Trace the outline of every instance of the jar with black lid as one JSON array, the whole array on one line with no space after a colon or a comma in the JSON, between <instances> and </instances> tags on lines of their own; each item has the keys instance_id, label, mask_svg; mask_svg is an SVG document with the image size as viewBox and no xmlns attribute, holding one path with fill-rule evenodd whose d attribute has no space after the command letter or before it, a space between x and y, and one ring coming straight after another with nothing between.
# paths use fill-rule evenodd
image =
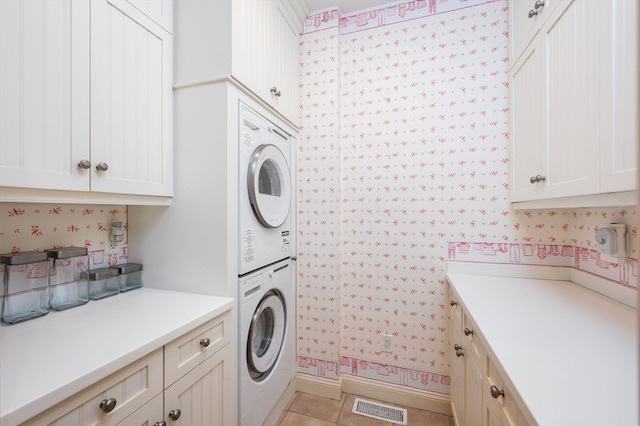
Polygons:
<instances>
[{"instance_id":1,"label":"jar with black lid","mask_svg":"<svg viewBox=\"0 0 640 426\"><path fill-rule=\"evenodd\" d=\"M69 247L65 248L50 249L46 250L52 262L50 277L50 290L51 294L50 305L51 309L59 311L84 304L89 301L89 287L88 283L89 261L88 252L86 248L82 247Z\"/></svg>"},{"instance_id":2,"label":"jar with black lid","mask_svg":"<svg viewBox=\"0 0 640 426\"><path fill-rule=\"evenodd\" d=\"M3 323L14 324L45 315L49 312L50 303L49 290L49 262L47 252L29 252L0 254L0 263L3 269L4 280L3 284L4 296L1 319Z\"/></svg>"}]
</instances>

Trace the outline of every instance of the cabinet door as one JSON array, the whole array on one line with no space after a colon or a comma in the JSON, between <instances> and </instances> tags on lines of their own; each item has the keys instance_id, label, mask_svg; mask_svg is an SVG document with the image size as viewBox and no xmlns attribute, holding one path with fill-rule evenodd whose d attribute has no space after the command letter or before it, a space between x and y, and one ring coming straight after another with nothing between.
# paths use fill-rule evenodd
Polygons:
<instances>
[{"instance_id":1,"label":"cabinet door","mask_svg":"<svg viewBox=\"0 0 640 426\"><path fill-rule=\"evenodd\" d=\"M123 0L101 0L91 2L91 62L92 68L91 91L91 154L92 170L91 191L141 195L170 196L172 192L171 126L172 116L171 104L172 65L171 61L172 43L171 35L131 4ZM101 162L109 168L102 171L95 169Z\"/></svg>"},{"instance_id":2,"label":"cabinet door","mask_svg":"<svg viewBox=\"0 0 640 426\"><path fill-rule=\"evenodd\" d=\"M452 413L455 424L459 426L465 425L464 417L465 413L464 405L465 391L465 359L464 348L457 351L454 346L459 345L462 347L464 339L459 329L459 325L456 325L452 319L450 323L452 334L451 350L450 355L451 364L450 371L451 382L450 389L450 394Z\"/></svg>"},{"instance_id":3,"label":"cabinet door","mask_svg":"<svg viewBox=\"0 0 640 426\"><path fill-rule=\"evenodd\" d=\"M483 420L483 376L474 359L470 354L465 354L465 361L466 365L465 372L465 412L464 425L481 425Z\"/></svg>"},{"instance_id":4,"label":"cabinet door","mask_svg":"<svg viewBox=\"0 0 640 426\"><path fill-rule=\"evenodd\" d=\"M262 0L253 0L249 1L235 1L231 3L232 9L232 35L231 39L232 65L231 73L246 87L256 95L266 101L270 99L271 95L269 91L269 72L268 67L274 59L268 57L268 47L273 37L273 32L270 25L270 2Z\"/></svg>"},{"instance_id":5,"label":"cabinet door","mask_svg":"<svg viewBox=\"0 0 640 426\"><path fill-rule=\"evenodd\" d=\"M56 1L38 0L31 1L1 0L0 5L0 55L2 62L0 71L0 186L30 188L76 190L89 190L89 171L77 167L80 161L89 159L89 86L90 82L89 31L90 3L67 0Z\"/></svg>"},{"instance_id":6,"label":"cabinet door","mask_svg":"<svg viewBox=\"0 0 640 426\"><path fill-rule=\"evenodd\" d=\"M638 0L622 0L609 2L596 2L601 26L600 36L602 57L600 62L601 126L600 140L602 164L601 177L601 192L631 191L636 189L637 175L637 142L639 137L638 116L638 39L640 35L638 29Z\"/></svg>"},{"instance_id":7,"label":"cabinet door","mask_svg":"<svg viewBox=\"0 0 640 426\"><path fill-rule=\"evenodd\" d=\"M540 35L543 39L546 51L546 111L548 119L547 160L547 172L544 192L545 198L563 197L599 193L599 162L599 92L597 88L599 79L598 71L599 63L598 37L599 17L593 3L575 0L570 2L566 8L556 10L546 23Z\"/></svg>"},{"instance_id":8,"label":"cabinet door","mask_svg":"<svg viewBox=\"0 0 640 426\"><path fill-rule=\"evenodd\" d=\"M552 12L559 4L568 0L511 0L509 3L509 15L510 31L509 35L510 45L510 58L513 65L520 56L539 31L546 19L550 16Z\"/></svg>"},{"instance_id":9,"label":"cabinet door","mask_svg":"<svg viewBox=\"0 0 640 426\"><path fill-rule=\"evenodd\" d=\"M511 71L510 80L510 110L511 180L510 185L511 201L520 201L538 198L541 191L544 187L544 182L531 182L531 178L546 175L546 167L544 159L547 132L545 112L546 104L546 93L545 89L546 81L544 63L545 47L540 38L536 38L533 44L528 47Z\"/></svg>"},{"instance_id":10,"label":"cabinet door","mask_svg":"<svg viewBox=\"0 0 640 426\"><path fill-rule=\"evenodd\" d=\"M269 55L270 77L269 85L277 90L270 92L270 102L284 115L295 123L299 121L299 64L299 30L292 25L293 19L288 16L289 12L282 3L278 2L277 7L273 7L272 13L273 25L273 33L272 50Z\"/></svg>"},{"instance_id":11,"label":"cabinet door","mask_svg":"<svg viewBox=\"0 0 640 426\"><path fill-rule=\"evenodd\" d=\"M163 394L159 394L139 409L118 424L118 426L149 426L156 425L163 417Z\"/></svg>"},{"instance_id":12,"label":"cabinet door","mask_svg":"<svg viewBox=\"0 0 640 426\"><path fill-rule=\"evenodd\" d=\"M165 421L172 425L218 425L222 426L237 424L237 407L234 402L237 398L236 380L233 374L231 345L227 345L188 373L183 377L165 390ZM179 410L180 416L176 422L170 421L169 412Z\"/></svg>"}]
</instances>

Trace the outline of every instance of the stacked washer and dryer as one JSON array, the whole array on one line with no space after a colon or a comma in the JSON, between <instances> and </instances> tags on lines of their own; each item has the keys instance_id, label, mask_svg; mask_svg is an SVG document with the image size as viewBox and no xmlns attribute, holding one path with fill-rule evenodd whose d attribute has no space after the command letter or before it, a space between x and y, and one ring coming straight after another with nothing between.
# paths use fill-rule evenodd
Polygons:
<instances>
[{"instance_id":1,"label":"stacked washer and dryer","mask_svg":"<svg viewBox=\"0 0 640 426\"><path fill-rule=\"evenodd\" d=\"M294 376L294 320L291 257L291 213L292 188L290 172L290 161L291 139L287 133L248 105L239 101L239 201L238 269L239 277L238 293L239 331L239 423L246 426L257 426L263 423L280 398Z\"/></svg>"}]
</instances>

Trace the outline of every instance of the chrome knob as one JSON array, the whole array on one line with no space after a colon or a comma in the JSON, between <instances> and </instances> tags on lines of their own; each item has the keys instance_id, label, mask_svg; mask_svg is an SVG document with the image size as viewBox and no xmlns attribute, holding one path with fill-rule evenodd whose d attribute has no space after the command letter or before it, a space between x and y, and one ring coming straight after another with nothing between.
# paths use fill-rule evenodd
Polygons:
<instances>
[{"instance_id":1,"label":"chrome knob","mask_svg":"<svg viewBox=\"0 0 640 426\"><path fill-rule=\"evenodd\" d=\"M155 422L153 426L165 426L167 425L165 421L161 421L159 422Z\"/></svg>"},{"instance_id":2,"label":"chrome knob","mask_svg":"<svg viewBox=\"0 0 640 426\"><path fill-rule=\"evenodd\" d=\"M280 97L281 95L281 93L275 86L270 89L270 90L273 95L277 97Z\"/></svg>"},{"instance_id":3,"label":"chrome knob","mask_svg":"<svg viewBox=\"0 0 640 426\"><path fill-rule=\"evenodd\" d=\"M200 344L203 348L207 348L210 344L211 342L209 338L204 338L200 340Z\"/></svg>"},{"instance_id":4,"label":"chrome knob","mask_svg":"<svg viewBox=\"0 0 640 426\"><path fill-rule=\"evenodd\" d=\"M542 0L537 0L534 5L535 10L537 10L544 6L545 4L546 3Z\"/></svg>"},{"instance_id":5,"label":"chrome knob","mask_svg":"<svg viewBox=\"0 0 640 426\"><path fill-rule=\"evenodd\" d=\"M465 328L464 331L465 336L468 336L473 335L474 331L468 328Z\"/></svg>"},{"instance_id":6,"label":"chrome knob","mask_svg":"<svg viewBox=\"0 0 640 426\"><path fill-rule=\"evenodd\" d=\"M531 18L535 17L538 13L537 11L532 9L528 13L528 17Z\"/></svg>"},{"instance_id":7,"label":"chrome knob","mask_svg":"<svg viewBox=\"0 0 640 426\"><path fill-rule=\"evenodd\" d=\"M505 395L504 391L503 389L499 389L494 385L493 384L490 388L490 392L492 397L496 399L501 396L504 397Z\"/></svg>"},{"instance_id":8,"label":"chrome knob","mask_svg":"<svg viewBox=\"0 0 640 426\"><path fill-rule=\"evenodd\" d=\"M91 167L91 163L89 160L83 159L85 160L81 160L78 164L78 167L82 169L88 169Z\"/></svg>"},{"instance_id":9,"label":"chrome knob","mask_svg":"<svg viewBox=\"0 0 640 426\"><path fill-rule=\"evenodd\" d=\"M458 304L456 301L452 300L450 302L450 306L454 307L455 306Z\"/></svg>"},{"instance_id":10,"label":"chrome knob","mask_svg":"<svg viewBox=\"0 0 640 426\"><path fill-rule=\"evenodd\" d=\"M96 166L96 169L99 171L107 171L109 167L107 163L101 162Z\"/></svg>"},{"instance_id":11,"label":"chrome knob","mask_svg":"<svg viewBox=\"0 0 640 426\"><path fill-rule=\"evenodd\" d=\"M170 410L168 417L173 421L177 421L180 417L181 415L181 411L180 409Z\"/></svg>"},{"instance_id":12,"label":"chrome knob","mask_svg":"<svg viewBox=\"0 0 640 426\"><path fill-rule=\"evenodd\" d=\"M110 398L102 400L99 407L104 414L112 412L115 408L117 404L117 402L115 398Z\"/></svg>"},{"instance_id":13,"label":"chrome knob","mask_svg":"<svg viewBox=\"0 0 640 426\"><path fill-rule=\"evenodd\" d=\"M459 345L457 344L454 344L454 348L455 350L459 350L463 348Z\"/></svg>"},{"instance_id":14,"label":"chrome knob","mask_svg":"<svg viewBox=\"0 0 640 426\"><path fill-rule=\"evenodd\" d=\"M545 176L537 175L535 176L530 177L530 183L534 184L535 183L542 182L546 180L546 178Z\"/></svg>"}]
</instances>

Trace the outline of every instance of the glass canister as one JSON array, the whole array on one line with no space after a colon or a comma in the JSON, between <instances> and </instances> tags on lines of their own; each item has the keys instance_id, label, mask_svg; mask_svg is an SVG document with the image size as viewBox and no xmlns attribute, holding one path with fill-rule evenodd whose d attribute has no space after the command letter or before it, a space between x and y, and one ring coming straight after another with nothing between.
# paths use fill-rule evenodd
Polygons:
<instances>
[{"instance_id":1,"label":"glass canister","mask_svg":"<svg viewBox=\"0 0 640 426\"><path fill-rule=\"evenodd\" d=\"M4 266L4 295L2 315L1 319L3 323L13 324L46 315L49 311L49 261L47 252L23 252L4 254L0 255L0 261Z\"/></svg>"},{"instance_id":2,"label":"glass canister","mask_svg":"<svg viewBox=\"0 0 640 426\"><path fill-rule=\"evenodd\" d=\"M98 269L89 271L89 297L93 300L97 300L118 294L119 292L119 273L117 269L107 268Z\"/></svg>"},{"instance_id":3,"label":"glass canister","mask_svg":"<svg viewBox=\"0 0 640 426\"><path fill-rule=\"evenodd\" d=\"M119 270L119 276L120 292L124 292L138 288L142 287L142 265L134 263L130 263L126 264L113 266L110 268Z\"/></svg>"},{"instance_id":4,"label":"glass canister","mask_svg":"<svg viewBox=\"0 0 640 426\"><path fill-rule=\"evenodd\" d=\"M60 311L87 303L89 300L89 287L88 282L89 258L87 249L83 247L68 247L66 248L50 249L46 251L52 261L52 265L50 275L50 289L51 295L50 302L50 306L52 310Z\"/></svg>"}]
</instances>

